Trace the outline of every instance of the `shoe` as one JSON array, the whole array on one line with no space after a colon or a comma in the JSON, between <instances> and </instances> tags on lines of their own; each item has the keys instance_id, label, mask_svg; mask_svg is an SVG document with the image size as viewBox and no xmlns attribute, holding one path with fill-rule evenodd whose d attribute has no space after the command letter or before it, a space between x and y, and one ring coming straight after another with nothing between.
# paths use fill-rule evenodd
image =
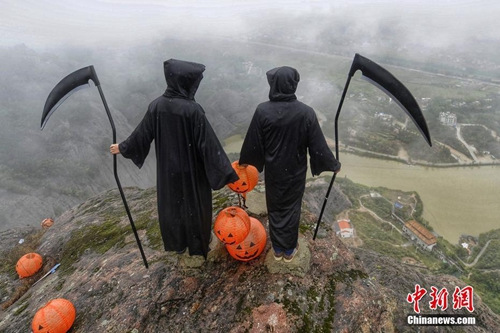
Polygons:
<instances>
[{"instance_id":1,"label":"shoe","mask_svg":"<svg viewBox=\"0 0 500 333\"><path fill-rule=\"evenodd\" d=\"M276 261L280 261L283 257L284 253L282 252L277 252L273 250L273 254L274 258Z\"/></svg>"},{"instance_id":2,"label":"shoe","mask_svg":"<svg viewBox=\"0 0 500 333\"><path fill-rule=\"evenodd\" d=\"M299 246L298 245L297 243L297 247L293 250L291 254L287 255L286 252L283 256L283 260L288 263L292 261L296 254L297 254Z\"/></svg>"}]
</instances>

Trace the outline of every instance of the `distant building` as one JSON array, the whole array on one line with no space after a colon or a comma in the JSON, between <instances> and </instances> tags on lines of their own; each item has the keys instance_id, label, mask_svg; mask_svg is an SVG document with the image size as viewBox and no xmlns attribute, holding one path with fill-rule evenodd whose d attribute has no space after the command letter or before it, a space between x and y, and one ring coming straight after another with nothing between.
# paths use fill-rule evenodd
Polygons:
<instances>
[{"instance_id":1,"label":"distant building","mask_svg":"<svg viewBox=\"0 0 500 333\"><path fill-rule=\"evenodd\" d=\"M375 118L377 118L387 122L390 122L392 119L392 115L391 115L384 113L380 112L376 112L375 114Z\"/></svg>"},{"instance_id":2,"label":"distant building","mask_svg":"<svg viewBox=\"0 0 500 333\"><path fill-rule=\"evenodd\" d=\"M457 117L455 113L447 112L440 112L439 119L440 123L447 126L456 126L457 124Z\"/></svg>"},{"instance_id":3,"label":"distant building","mask_svg":"<svg viewBox=\"0 0 500 333\"><path fill-rule=\"evenodd\" d=\"M334 230L337 236L339 236L342 238L349 238L354 237L355 233L355 231L349 219L342 219L344 220L339 220L334 223Z\"/></svg>"},{"instance_id":4,"label":"distant building","mask_svg":"<svg viewBox=\"0 0 500 333\"><path fill-rule=\"evenodd\" d=\"M247 61L242 63L247 73L247 75L261 76L263 72L262 68L259 67L254 65L254 63L250 61Z\"/></svg>"},{"instance_id":5,"label":"distant building","mask_svg":"<svg viewBox=\"0 0 500 333\"><path fill-rule=\"evenodd\" d=\"M348 131L350 136L352 137L356 137L357 134L357 130L351 127L348 127Z\"/></svg>"},{"instance_id":6,"label":"distant building","mask_svg":"<svg viewBox=\"0 0 500 333\"><path fill-rule=\"evenodd\" d=\"M437 240L435 235L431 233L428 229L418 222L414 220L410 220L404 224L403 228L403 232L407 234L411 239L411 240L416 241L417 244L430 252L437 243Z\"/></svg>"},{"instance_id":7,"label":"distant building","mask_svg":"<svg viewBox=\"0 0 500 333\"><path fill-rule=\"evenodd\" d=\"M423 98L421 98L421 104L422 108L425 108L423 109L427 108L427 107L429 104L431 100L431 98L425 97Z\"/></svg>"}]
</instances>

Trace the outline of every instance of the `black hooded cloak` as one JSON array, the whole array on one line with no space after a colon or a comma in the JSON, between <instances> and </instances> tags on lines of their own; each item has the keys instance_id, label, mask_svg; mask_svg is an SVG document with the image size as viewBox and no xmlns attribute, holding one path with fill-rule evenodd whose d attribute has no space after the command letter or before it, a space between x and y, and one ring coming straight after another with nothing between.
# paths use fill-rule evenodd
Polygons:
<instances>
[{"instance_id":1,"label":"black hooded cloak","mask_svg":"<svg viewBox=\"0 0 500 333\"><path fill-rule=\"evenodd\" d=\"M309 152L312 175L318 175L324 171L336 171L340 169L340 165L327 145L315 113L312 108L297 100L295 93L300 77L298 72L293 68L284 66L267 71L267 77L270 88L269 97L270 101L259 104L255 112L244 141L240 155L239 163L253 165L261 172L265 169L265 176L266 196L271 240L274 246L286 250L295 248L297 244L302 198L304 193L307 168L307 149Z\"/></svg>"},{"instance_id":2,"label":"black hooded cloak","mask_svg":"<svg viewBox=\"0 0 500 333\"><path fill-rule=\"evenodd\" d=\"M190 255L207 255L212 221L212 196L211 189L217 190L229 183L236 181L238 177L231 166L230 162L206 117L203 109L193 98L203 77L205 65L171 59L164 62L164 70L167 83L167 88L165 93L150 103L146 114L141 122L129 137L118 146L123 157L131 159L140 169L149 151L151 143L154 139L157 161L157 184L158 216L165 251L181 251L188 247Z\"/></svg>"}]
</instances>

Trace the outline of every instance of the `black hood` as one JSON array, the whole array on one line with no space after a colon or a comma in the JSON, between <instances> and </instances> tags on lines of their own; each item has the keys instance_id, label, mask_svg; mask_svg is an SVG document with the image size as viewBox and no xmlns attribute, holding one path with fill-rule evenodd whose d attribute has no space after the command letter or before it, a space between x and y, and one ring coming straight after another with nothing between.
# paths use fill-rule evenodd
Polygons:
<instances>
[{"instance_id":1,"label":"black hood","mask_svg":"<svg viewBox=\"0 0 500 333\"><path fill-rule=\"evenodd\" d=\"M300 79L300 76L297 70L291 67L284 66L282 67L278 67L270 70L266 73L269 85L270 85L269 99L272 101L287 101L296 100L295 92L297 88L298 83Z\"/></svg>"},{"instance_id":2,"label":"black hood","mask_svg":"<svg viewBox=\"0 0 500 333\"><path fill-rule=\"evenodd\" d=\"M175 97L193 100L196 92L202 79L205 68L203 64L178 60L174 59L170 59L164 62L164 71L167 84L167 89L164 96L171 97Z\"/></svg>"}]
</instances>

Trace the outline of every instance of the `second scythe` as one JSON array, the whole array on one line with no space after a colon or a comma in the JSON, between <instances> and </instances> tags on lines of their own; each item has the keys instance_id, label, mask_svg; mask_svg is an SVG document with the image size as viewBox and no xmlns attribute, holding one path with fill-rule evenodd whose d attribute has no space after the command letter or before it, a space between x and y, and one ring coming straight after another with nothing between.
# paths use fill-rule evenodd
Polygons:
<instances>
[{"instance_id":1,"label":"second scythe","mask_svg":"<svg viewBox=\"0 0 500 333\"><path fill-rule=\"evenodd\" d=\"M392 97L414 122L428 144L432 147L431 138L428 129L427 124L418 104L413 96L410 92L400 81L384 68L367 58L356 53L352 63L337 111L335 119L335 147L337 160L339 160L338 120L340 113L347 91L351 79L357 70L361 70L364 78ZM316 238L321 220L324 212L329 195L336 177L336 173L334 173L330 182L322 207L317 223L313 238Z\"/></svg>"}]
</instances>

